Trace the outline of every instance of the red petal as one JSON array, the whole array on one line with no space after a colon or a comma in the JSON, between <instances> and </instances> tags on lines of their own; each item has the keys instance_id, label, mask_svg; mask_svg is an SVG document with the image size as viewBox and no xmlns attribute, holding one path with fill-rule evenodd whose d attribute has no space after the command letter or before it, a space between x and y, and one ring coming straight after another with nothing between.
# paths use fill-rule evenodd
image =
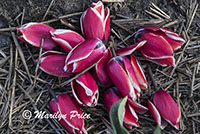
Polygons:
<instances>
[{"instance_id":1,"label":"red petal","mask_svg":"<svg viewBox=\"0 0 200 134\"><path fill-rule=\"evenodd\" d=\"M137 127L139 126L139 123L137 122L138 118L136 112L135 114L135 110L129 105L126 105L125 109L125 113L123 121L125 124Z\"/></svg>"},{"instance_id":2,"label":"red petal","mask_svg":"<svg viewBox=\"0 0 200 134\"><path fill-rule=\"evenodd\" d=\"M72 81L72 89L74 97L80 105L85 105L93 107L97 105L98 97L99 91L98 93L98 88L95 81L92 76L89 72L87 72L77 78L76 80Z\"/></svg>"},{"instance_id":3,"label":"red petal","mask_svg":"<svg viewBox=\"0 0 200 134\"><path fill-rule=\"evenodd\" d=\"M93 3L92 2L91 7L95 9L99 12L100 15L104 16L104 6L102 2L100 1L96 2L98 3Z\"/></svg>"},{"instance_id":4,"label":"red petal","mask_svg":"<svg viewBox=\"0 0 200 134\"><path fill-rule=\"evenodd\" d=\"M137 43L124 48L122 48L118 50L117 50L116 54L121 56L125 56L130 55L137 50L143 46L146 42L147 41L142 41Z\"/></svg>"},{"instance_id":5,"label":"red petal","mask_svg":"<svg viewBox=\"0 0 200 134\"><path fill-rule=\"evenodd\" d=\"M175 64L175 60L173 56L171 56L161 57L160 59L149 57L145 55L143 56L146 57L148 59L153 61L154 62L159 63L157 64L161 63L161 65L166 66L164 65L169 65L175 67L176 65Z\"/></svg>"},{"instance_id":6,"label":"red petal","mask_svg":"<svg viewBox=\"0 0 200 134\"><path fill-rule=\"evenodd\" d=\"M170 45L162 36L156 35L152 33L144 33L143 35L142 33L141 39L143 40L147 40L147 42L144 46L140 48L141 53L146 55L150 57L155 57L157 58L167 56L173 56L173 52L171 47Z\"/></svg>"},{"instance_id":7,"label":"red petal","mask_svg":"<svg viewBox=\"0 0 200 134\"><path fill-rule=\"evenodd\" d=\"M47 56L44 57L43 55L41 59L39 68L43 71L52 75L57 76L63 77L67 77L67 78L71 76L71 73L66 72L64 71L64 67L65 63L66 55L59 54L56 54Z\"/></svg>"},{"instance_id":8,"label":"red petal","mask_svg":"<svg viewBox=\"0 0 200 134\"><path fill-rule=\"evenodd\" d=\"M131 81L131 83L135 90L136 88L137 92L140 92L141 91L137 78L132 65L130 61L127 57L123 57L124 65L124 67L128 76L130 81Z\"/></svg>"},{"instance_id":9,"label":"red petal","mask_svg":"<svg viewBox=\"0 0 200 134\"><path fill-rule=\"evenodd\" d=\"M85 39L79 34L75 32L70 30L61 29L57 29L53 32L51 32L52 36L53 36L52 39L62 47L68 52L78 44L84 41Z\"/></svg>"},{"instance_id":10,"label":"red petal","mask_svg":"<svg viewBox=\"0 0 200 134\"><path fill-rule=\"evenodd\" d=\"M165 91L161 90L160 90L156 92L153 97L153 102L155 106L158 110L160 114L168 123L176 125L179 121L180 117L180 113L179 109L177 105L170 95Z\"/></svg>"},{"instance_id":11,"label":"red petal","mask_svg":"<svg viewBox=\"0 0 200 134\"><path fill-rule=\"evenodd\" d=\"M71 115L73 114L72 111L77 112L77 114L82 115L81 109L79 107L72 97L67 94L62 94L57 96L56 101L55 99L51 100L49 108L50 108L50 112L57 115L57 117L60 116L62 117L61 120L58 120L64 128L68 130L70 133L74 133L75 129L77 131L82 131L82 128L84 128L84 122L83 118L78 118L78 116L72 118Z\"/></svg>"},{"instance_id":12,"label":"red petal","mask_svg":"<svg viewBox=\"0 0 200 134\"><path fill-rule=\"evenodd\" d=\"M103 30L103 19L104 19L99 13L96 9L93 8L89 8L86 12L85 11L81 17L81 27L83 35L88 39L93 38L100 38L98 39L103 40L104 31Z\"/></svg>"},{"instance_id":13,"label":"red petal","mask_svg":"<svg viewBox=\"0 0 200 134\"><path fill-rule=\"evenodd\" d=\"M155 121L156 121L157 125L159 125L161 129L161 118L160 114L156 108L151 101L148 100L148 104L147 102L149 110Z\"/></svg>"},{"instance_id":14,"label":"red petal","mask_svg":"<svg viewBox=\"0 0 200 134\"><path fill-rule=\"evenodd\" d=\"M130 54L131 59L131 63L133 67L135 73L138 81L140 85L141 88L143 89L147 89L147 85L148 87L147 83L146 78L141 67L140 66L137 60L135 60L135 58L131 55Z\"/></svg>"},{"instance_id":15,"label":"red petal","mask_svg":"<svg viewBox=\"0 0 200 134\"><path fill-rule=\"evenodd\" d=\"M105 11L106 15L104 21L104 27L103 25L104 29L104 40L108 40L110 32L110 12L109 8L106 8Z\"/></svg>"},{"instance_id":16,"label":"red petal","mask_svg":"<svg viewBox=\"0 0 200 134\"><path fill-rule=\"evenodd\" d=\"M100 83L104 86L111 86L113 84L108 74L107 70L107 66L106 66L108 62L112 57L112 54L109 47L104 54L104 55L98 63L93 70L93 74Z\"/></svg>"},{"instance_id":17,"label":"red petal","mask_svg":"<svg viewBox=\"0 0 200 134\"><path fill-rule=\"evenodd\" d=\"M116 86L119 90L122 95L125 96L129 96L129 98L133 99L131 100L136 100L136 96L134 88L130 80L128 74L127 76L126 70L123 69L122 60L123 60L122 57L115 57L113 58L108 62L107 67L108 73L111 79Z\"/></svg>"},{"instance_id":18,"label":"red petal","mask_svg":"<svg viewBox=\"0 0 200 134\"><path fill-rule=\"evenodd\" d=\"M82 130L84 123L84 119L82 118L78 118L78 116L72 118L72 111L76 111L79 115L82 115L82 112L80 108L73 98L70 95L66 94L62 94L58 96L57 99L58 108L63 115L67 115L66 116L65 120L71 124L74 129L77 128L78 130Z\"/></svg>"},{"instance_id":19,"label":"red petal","mask_svg":"<svg viewBox=\"0 0 200 134\"><path fill-rule=\"evenodd\" d=\"M119 96L116 94L114 90L116 89L113 88L109 88L109 90L108 88L104 94L104 103L107 113L111 112L110 111L111 106L119 100L120 100Z\"/></svg>"},{"instance_id":20,"label":"red petal","mask_svg":"<svg viewBox=\"0 0 200 134\"><path fill-rule=\"evenodd\" d=\"M173 31L163 28L155 26L147 26L149 27L144 27L145 30L150 30L154 31L157 35L161 35L168 41L171 46L172 46L173 50L177 49L181 47L184 42L185 44L185 40L178 35L178 34Z\"/></svg>"},{"instance_id":21,"label":"red petal","mask_svg":"<svg viewBox=\"0 0 200 134\"><path fill-rule=\"evenodd\" d=\"M183 43L185 43L184 39L180 38L182 37L177 37L169 34L166 34L166 33L162 35L168 42L171 46L173 50L175 50L181 47Z\"/></svg>"},{"instance_id":22,"label":"red petal","mask_svg":"<svg viewBox=\"0 0 200 134\"><path fill-rule=\"evenodd\" d=\"M42 38L44 38L43 49L48 50L49 50L55 47L56 45L56 44L51 38L51 36L50 31L54 31L55 30L51 27L44 24L38 23L28 23L27 25L26 23L24 27L23 25L21 30L19 30L23 33L23 37L25 41L32 45L36 47L40 47Z\"/></svg>"},{"instance_id":23,"label":"red petal","mask_svg":"<svg viewBox=\"0 0 200 134\"><path fill-rule=\"evenodd\" d=\"M140 104L135 101L129 100L131 99L128 99L128 103L132 105L137 113L142 114L143 114L149 109L144 106Z\"/></svg>"},{"instance_id":24,"label":"red petal","mask_svg":"<svg viewBox=\"0 0 200 134\"><path fill-rule=\"evenodd\" d=\"M66 59L66 65L64 69L68 72L72 72L76 73L81 71L85 69L98 61L103 55L105 50L105 46L104 45L100 40L96 39L90 39L85 41L79 45L73 48L68 55Z\"/></svg>"}]
</instances>

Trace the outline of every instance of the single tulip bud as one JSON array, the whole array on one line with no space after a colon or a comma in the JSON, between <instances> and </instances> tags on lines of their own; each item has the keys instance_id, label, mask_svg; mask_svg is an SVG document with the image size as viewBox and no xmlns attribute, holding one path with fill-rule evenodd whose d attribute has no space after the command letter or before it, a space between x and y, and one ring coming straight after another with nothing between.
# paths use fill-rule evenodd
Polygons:
<instances>
[{"instance_id":1,"label":"single tulip bud","mask_svg":"<svg viewBox=\"0 0 200 134\"><path fill-rule=\"evenodd\" d=\"M36 47L40 47L42 38L44 38L43 49L45 50L49 50L53 49L56 45L56 43L52 40L51 36L50 31L54 31L55 30L51 27L47 25L39 23L34 23L33 22L25 24L20 27L17 27L18 31L23 34L20 37L19 35L19 39L22 40L22 41L32 45Z\"/></svg>"},{"instance_id":2,"label":"single tulip bud","mask_svg":"<svg viewBox=\"0 0 200 134\"><path fill-rule=\"evenodd\" d=\"M82 15L80 20L81 26L81 28L82 32L86 39L97 38L98 38L103 41L104 40L108 40L110 29L110 12L109 8L105 8L104 10L104 6L102 2L100 1L96 3L93 3L91 6L91 7L86 10Z\"/></svg>"}]
</instances>

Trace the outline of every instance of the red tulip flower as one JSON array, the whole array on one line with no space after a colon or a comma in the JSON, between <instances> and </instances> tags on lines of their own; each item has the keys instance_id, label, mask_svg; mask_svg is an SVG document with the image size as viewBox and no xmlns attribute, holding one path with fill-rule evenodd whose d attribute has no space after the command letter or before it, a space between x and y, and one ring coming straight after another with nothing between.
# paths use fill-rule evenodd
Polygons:
<instances>
[{"instance_id":1,"label":"red tulip flower","mask_svg":"<svg viewBox=\"0 0 200 134\"><path fill-rule=\"evenodd\" d=\"M83 74L76 79L72 81L71 85L72 89L72 92L74 97L79 104L80 105L84 106L88 106L93 107L97 105L98 98L99 94L97 85L91 74L88 72L87 72Z\"/></svg>"},{"instance_id":2,"label":"red tulip flower","mask_svg":"<svg viewBox=\"0 0 200 134\"><path fill-rule=\"evenodd\" d=\"M146 58L152 61L160 63L163 65L166 65L175 66L175 60L173 55L173 51L181 47L185 40L182 38L176 33L167 29L155 26L149 26L147 27L146 27L139 29L136 35L136 41L140 41L145 40L147 41L145 45L142 47L140 49L141 54Z\"/></svg>"},{"instance_id":3,"label":"red tulip flower","mask_svg":"<svg viewBox=\"0 0 200 134\"><path fill-rule=\"evenodd\" d=\"M97 62L104 54L106 49L104 43L103 45L102 41L96 38L92 39L89 39L81 43L72 49L69 53L66 59L64 70L68 72L77 73L83 71L83 70Z\"/></svg>"},{"instance_id":4,"label":"red tulip flower","mask_svg":"<svg viewBox=\"0 0 200 134\"><path fill-rule=\"evenodd\" d=\"M20 27L17 27L18 31L23 34L20 37L19 35L19 39L23 41L36 47L40 47L42 38L44 38L43 49L48 50L49 50L53 49L56 45L56 43L52 40L51 36L50 31L54 31L54 28L51 27L47 25L39 23L34 23L33 22L25 24Z\"/></svg>"},{"instance_id":5,"label":"red tulip flower","mask_svg":"<svg viewBox=\"0 0 200 134\"><path fill-rule=\"evenodd\" d=\"M96 3L93 3L91 6L91 7L86 10L82 15L80 20L81 26L81 28L82 32L86 39L97 38L99 38L101 40L108 40L110 29L110 12L109 8L105 8L104 10L104 6L102 2L100 1Z\"/></svg>"},{"instance_id":6,"label":"red tulip flower","mask_svg":"<svg viewBox=\"0 0 200 134\"><path fill-rule=\"evenodd\" d=\"M164 128L167 124L168 123L174 127L174 128L179 129L180 112L178 107L177 105L170 95L166 91L160 90L159 89L152 97L152 103L149 99L148 102L148 106L149 110L156 122L159 126L161 129L165 129Z\"/></svg>"},{"instance_id":7,"label":"red tulip flower","mask_svg":"<svg viewBox=\"0 0 200 134\"><path fill-rule=\"evenodd\" d=\"M82 115L82 112L80 108L76 102L70 95L66 94L61 94L56 97L56 98L51 100L49 106L49 108L51 113L56 115L62 117L61 119L59 118L57 119L62 126L68 131L71 133L69 134L87 134L87 131L84 126L84 118L82 118L79 116L78 115ZM77 113L77 115L76 117L74 114L72 119L72 113L73 111Z\"/></svg>"},{"instance_id":8,"label":"red tulip flower","mask_svg":"<svg viewBox=\"0 0 200 134\"><path fill-rule=\"evenodd\" d=\"M139 96L140 96L141 88L147 89L147 84L146 79L144 75L143 71L138 63L132 55L131 55L128 57L125 56L128 55L129 55L140 47L144 45L145 41L142 42L138 43L131 46L127 48L121 49L116 52L117 55L122 55L113 58L108 62L107 66L107 70L110 77L110 78L123 96L128 96L132 101L136 101L136 97Z\"/></svg>"}]
</instances>

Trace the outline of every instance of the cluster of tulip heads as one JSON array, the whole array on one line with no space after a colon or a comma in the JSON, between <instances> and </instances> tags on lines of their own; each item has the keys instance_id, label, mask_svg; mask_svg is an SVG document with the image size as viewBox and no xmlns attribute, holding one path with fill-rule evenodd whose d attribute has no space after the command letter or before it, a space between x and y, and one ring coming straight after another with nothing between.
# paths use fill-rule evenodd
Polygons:
<instances>
[{"instance_id":1,"label":"cluster of tulip heads","mask_svg":"<svg viewBox=\"0 0 200 134\"><path fill-rule=\"evenodd\" d=\"M139 126L137 113L141 114L147 111L148 109L137 102L137 98L140 97L141 89L147 89L148 87L146 79L140 64L132 54L134 51L139 50L143 56L149 60L165 65L175 66L175 61L173 55L173 51L181 46L185 41L174 32L163 28L152 26L142 28L138 30L136 37L136 43L128 47L122 48L116 51L117 56L113 57L110 48L105 46L102 41L108 41L110 29L110 12L109 8L104 8L104 4L100 1L96 3L93 3L82 15L80 19L82 35L70 30L64 29L55 29L47 25L39 23L29 23L17 28L20 33L19 39L36 47L41 47L47 51L42 54L40 60L40 70L52 75L61 77L70 78L74 74L79 73L97 62L96 66L89 71L83 74L71 82L71 86L73 97L68 94L60 94L50 102L50 112L68 115L60 120L61 125L71 133L87 133L87 132L84 126L84 119L76 117L72 119L70 117L70 111L75 110L80 114L83 114L79 106L86 106L93 107L97 105L99 93L97 84L106 87L111 87L104 92L104 102L107 112L109 112L112 105L123 97L128 96L128 100L125 109L124 119L123 122L126 127L131 129L133 125L135 127ZM167 122L178 129L178 123L180 115L179 109L174 101L168 93L160 90L154 94L152 102L148 99L148 106L151 113L160 127L163 128L164 124L163 122ZM53 50L56 46L62 47L66 52L61 52ZM41 39L45 40L41 43Z\"/></svg>"}]
</instances>

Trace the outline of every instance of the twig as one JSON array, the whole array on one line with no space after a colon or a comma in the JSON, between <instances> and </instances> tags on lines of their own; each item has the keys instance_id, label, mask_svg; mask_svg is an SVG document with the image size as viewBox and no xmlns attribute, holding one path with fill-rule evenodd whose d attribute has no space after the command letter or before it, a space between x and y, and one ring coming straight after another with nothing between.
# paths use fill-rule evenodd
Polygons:
<instances>
[{"instance_id":1,"label":"twig","mask_svg":"<svg viewBox=\"0 0 200 134\"><path fill-rule=\"evenodd\" d=\"M190 40L189 38L185 45L179 57L178 58L177 62L176 60L176 65L171 72L171 76L170 74L171 78L178 65L184 54L184 52L188 45L190 41Z\"/></svg>"},{"instance_id":2,"label":"twig","mask_svg":"<svg viewBox=\"0 0 200 134\"><path fill-rule=\"evenodd\" d=\"M191 82L190 95L188 96L192 97L193 96L193 92L195 80L196 71L197 69L197 65L195 65L193 72L193 73L192 77Z\"/></svg>"},{"instance_id":3,"label":"twig","mask_svg":"<svg viewBox=\"0 0 200 134\"><path fill-rule=\"evenodd\" d=\"M14 75L12 89L11 102L10 106L9 121L9 128L12 128L12 119L13 109L14 105L13 107L14 103L15 95L16 79L16 72L15 70ZM17 68L18 64L18 52L16 48L15 59L15 68Z\"/></svg>"},{"instance_id":4,"label":"twig","mask_svg":"<svg viewBox=\"0 0 200 134\"><path fill-rule=\"evenodd\" d=\"M19 45L14 32L11 31L11 34L17 49L19 52L19 54L25 67L28 77L31 83L33 83L32 79L31 78L29 70L27 65L26 62L24 55L20 46L21 45Z\"/></svg>"},{"instance_id":5,"label":"twig","mask_svg":"<svg viewBox=\"0 0 200 134\"><path fill-rule=\"evenodd\" d=\"M130 34L132 34L132 32L128 29L120 24L113 20L112 19L112 23L120 28L124 30Z\"/></svg>"},{"instance_id":6,"label":"twig","mask_svg":"<svg viewBox=\"0 0 200 134\"><path fill-rule=\"evenodd\" d=\"M148 72L152 81L152 83L156 91L158 91L159 90L156 83L154 78L153 77L152 71L150 65L148 65Z\"/></svg>"},{"instance_id":7,"label":"twig","mask_svg":"<svg viewBox=\"0 0 200 134\"><path fill-rule=\"evenodd\" d=\"M42 21L44 21L50 9L54 2L54 0L52 0L46 12L45 13L45 14L42 19Z\"/></svg>"},{"instance_id":8,"label":"twig","mask_svg":"<svg viewBox=\"0 0 200 134\"><path fill-rule=\"evenodd\" d=\"M35 82L36 84L38 70L40 63L41 56L43 48L44 40L44 38L42 38L41 41L40 50L38 58L37 63L35 70L35 76L33 84L35 87Z\"/></svg>"}]
</instances>

